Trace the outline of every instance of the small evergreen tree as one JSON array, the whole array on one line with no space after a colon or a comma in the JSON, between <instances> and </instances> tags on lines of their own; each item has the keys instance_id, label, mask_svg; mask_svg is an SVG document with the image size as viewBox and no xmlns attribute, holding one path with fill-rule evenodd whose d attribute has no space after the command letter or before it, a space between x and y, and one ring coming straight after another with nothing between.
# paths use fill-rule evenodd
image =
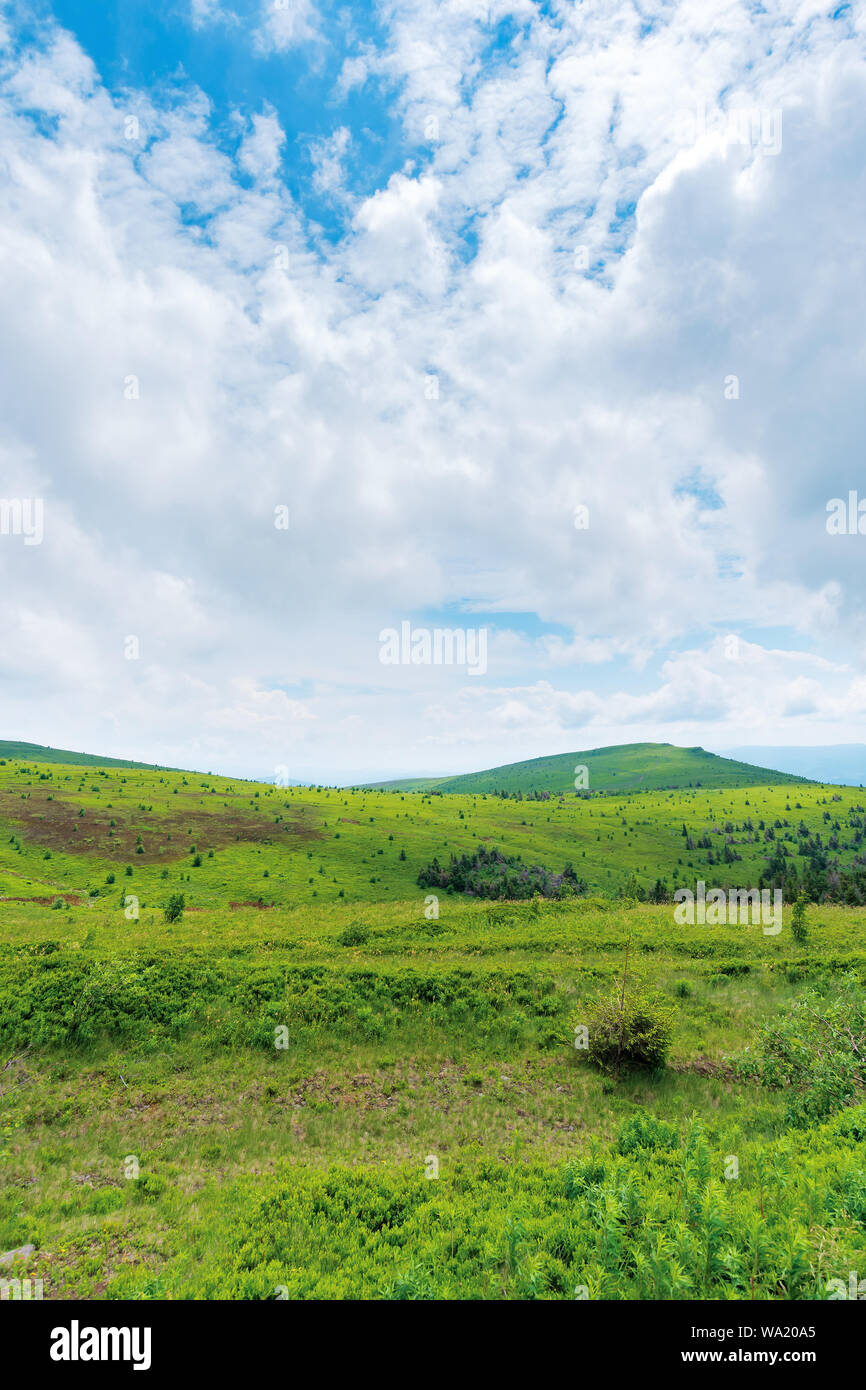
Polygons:
<instances>
[{"instance_id":1,"label":"small evergreen tree","mask_svg":"<svg viewBox=\"0 0 866 1390\"><path fill-rule=\"evenodd\" d=\"M618 1077L621 1070L629 1071L642 1068L653 1070L664 1066L671 1038L672 1026L672 1010L666 1008L661 999L650 994L638 985L628 993L618 991L598 1007L588 1022L589 1039L587 1058L603 1071Z\"/></svg>"},{"instance_id":2,"label":"small evergreen tree","mask_svg":"<svg viewBox=\"0 0 866 1390\"><path fill-rule=\"evenodd\" d=\"M171 923L177 922L182 918L185 907L185 899L184 894L180 893L171 895L164 911L164 915L166 922Z\"/></svg>"}]
</instances>

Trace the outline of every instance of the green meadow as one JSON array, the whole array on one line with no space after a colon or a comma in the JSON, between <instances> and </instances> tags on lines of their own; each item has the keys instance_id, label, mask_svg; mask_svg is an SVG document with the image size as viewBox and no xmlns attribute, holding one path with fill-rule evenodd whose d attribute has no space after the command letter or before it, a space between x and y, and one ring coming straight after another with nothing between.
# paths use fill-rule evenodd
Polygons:
<instances>
[{"instance_id":1,"label":"green meadow","mask_svg":"<svg viewBox=\"0 0 866 1390\"><path fill-rule=\"evenodd\" d=\"M558 871L570 861L591 892L614 893L634 876L648 890L660 876L671 889L703 878L708 884L755 885L767 863L768 834L796 850L799 825L825 837L842 865L850 865L863 852L864 826L866 791L807 783L646 791L585 797L561 794L546 800L505 800L494 796L275 787L202 774L116 769L88 769L0 760L0 897L8 899L94 894L121 903L127 892L156 907L180 884L191 906L206 908L261 901L276 908L337 902L398 902L419 897L417 874L429 861L493 846ZM714 864L728 842L735 861Z\"/></svg>"},{"instance_id":2,"label":"green meadow","mask_svg":"<svg viewBox=\"0 0 866 1390\"><path fill-rule=\"evenodd\" d=\"M866 1126L859 1047L866 1032L864 909L826 901L809 904L798 936L788 907L778 936L756 924L678 925L671 904L637 901L655 882L754 886L780 842L796 857L800 827L822 837L841 866L861 855L861 791L805 784L673 789L524 801L489 796L270 787L211 775L11 761L0 766L0 1251L35 1245L6 1272L43 1280L45 1298L387 1298L826 1299L829 1282L866 1268ZM485 845L558 872L570 862L587 887L578 897L492 902L417 886L420 869ZM599 1068L580 1045L581 1030L610 999L647 996L670 1020L664 1065ZM185 904L173 921L165 910L179 893Z\"/></svg>"}]
</instances>

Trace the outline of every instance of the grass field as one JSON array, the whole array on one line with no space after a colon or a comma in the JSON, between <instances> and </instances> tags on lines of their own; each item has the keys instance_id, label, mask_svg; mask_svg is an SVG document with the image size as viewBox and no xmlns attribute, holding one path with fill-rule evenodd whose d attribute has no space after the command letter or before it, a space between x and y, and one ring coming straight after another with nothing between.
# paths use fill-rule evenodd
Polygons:
<instances>
[{"instance_id":1,"label":"grass field","mask_svg":"<svg viewBox=\"0 0 866 1390\"><path fill-rule=\"evenodd\" d=\"M866 971L862 908L812 905L805 940L747 925L678 926L670 904L651 906L615 896L628 879L754 883L769 850L742 822L806 826L836 838L840 860L859 854L859 791L806 785L657 792L547 802L275 788L198 775L13 763L0 764L0 1121L2 1132L1 1250L37 1246L4 1272L43 1279L45 1298L826 1298L828 1281L866 1267L866 1119L859 1076L812 1075L806 1111L793 1113L791 1086L748 1070L763 1033L811 997L832 1003L844 978L861 994ZM415 880L422 864L482 841L558 869L572 859L591 889L584 898L491 904L443 894L433 917ZM668 1064L661 1069L604 1074L575 1045L579 1028L622 983L645 987L672 1011ZM709 864L706 850L684 851L683 823L694 837L734 843L739 861ZM168 899L182 891L187 908L175 923L164 920Z\"/></svg>"}]
</instances>

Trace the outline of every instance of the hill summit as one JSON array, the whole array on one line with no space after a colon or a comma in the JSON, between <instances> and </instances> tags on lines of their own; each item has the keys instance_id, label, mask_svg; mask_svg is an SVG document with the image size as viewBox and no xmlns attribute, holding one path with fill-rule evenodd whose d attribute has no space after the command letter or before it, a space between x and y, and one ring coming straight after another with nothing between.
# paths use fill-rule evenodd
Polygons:
<instances>
[{"instance_id":1,"label":"hill summit","mask_svg":"<svg viewBox=\"0 0 866 1390\"><path fill-rule=\"evenodd\" d=\"M419 778L369 784L371 788L404 791L481 794L546 792L557 794L580 790L582 781L588 791L620 792L698 787L702 788L774 785L805 780L795 776L713 754L700 747L682 748L671 744L650 742L619 745L542 757L508 764L482 771L443 778Z\"/></svg>"}]
</instances>

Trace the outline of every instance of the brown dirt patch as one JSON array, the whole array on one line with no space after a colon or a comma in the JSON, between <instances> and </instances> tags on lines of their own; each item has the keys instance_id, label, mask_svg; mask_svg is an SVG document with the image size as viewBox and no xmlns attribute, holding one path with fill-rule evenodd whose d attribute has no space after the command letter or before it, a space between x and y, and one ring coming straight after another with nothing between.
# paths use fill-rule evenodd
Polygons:
<instances>
[{"instance_id":1,"label":"brown dirt patch","mask_svg":"<svg viewBox=\"0 0 866 1390\"><path fill-rule=\"evenodd\" d=\"M688 1061L669 1063L670 1070L683 1074L689 1072L706 1077L717 1077L728 1081L734 1077L734 1068L728 1064L700 1054Z\"/></svg>"}]
</instances>

